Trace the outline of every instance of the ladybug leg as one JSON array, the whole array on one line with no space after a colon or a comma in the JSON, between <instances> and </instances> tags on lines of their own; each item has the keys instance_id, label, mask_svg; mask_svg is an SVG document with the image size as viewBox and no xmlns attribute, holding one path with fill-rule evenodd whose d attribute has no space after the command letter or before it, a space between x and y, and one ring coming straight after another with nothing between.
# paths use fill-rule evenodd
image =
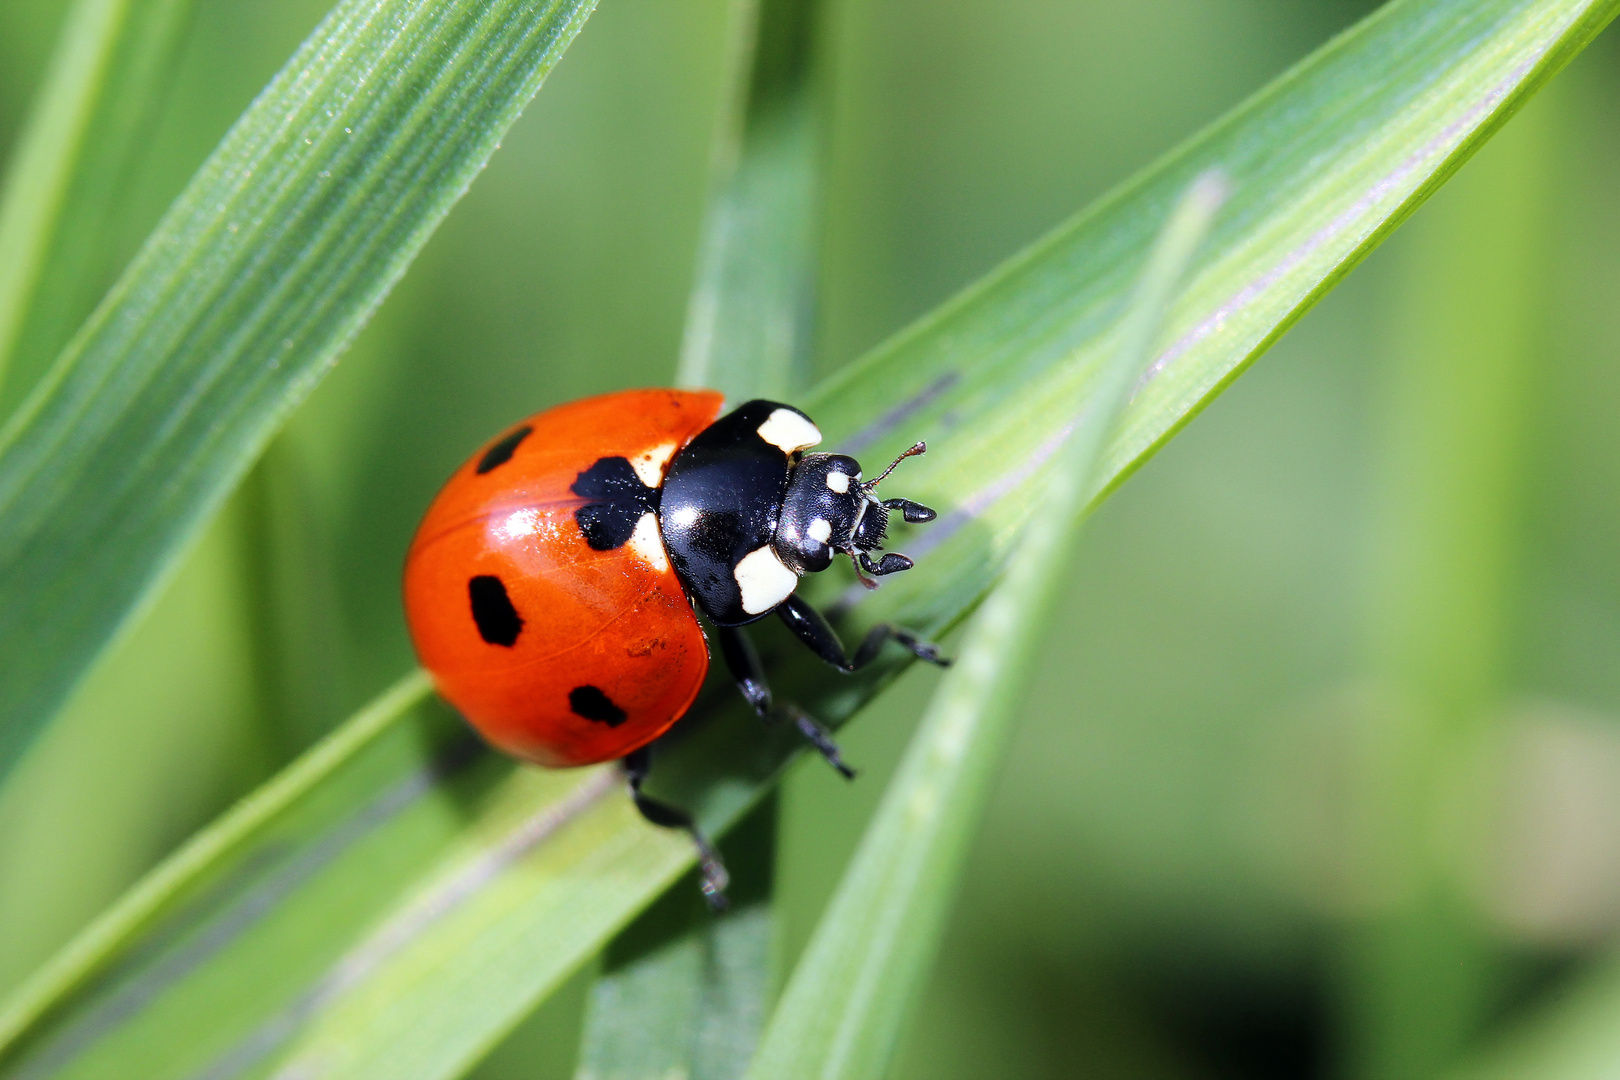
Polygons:
<instances>
[{"instance_id":1,"label":"ladybug leg","mask_svg":"<svg viewBox=\"0 0 1620 1080\"><path fill-rule=\"evenodd\" d=\"M762 720L770 722L778 711L790 718L798 730L837 771L848 779L853 779L856 773L842 758L840 750L828 731L810 715L791 705L775 706L758 655L746 633L739 627L718 627L724 659L741 693Z\"/></svg>"},{"instance_id":2,"label":"ladybug leg","mask_svg":"<svg viewBox=\"0 0 1620 1080\"><path fill-rule=\"evenodd\" d=\"M801 735L812 744L828 763L846 779L854 779L857 771L842 759L840 749L827 729L811 716L795 706L785 705L782 709L794 723Z\"/></svg>"},{"instance_id":3,"label":"ladybug leg","mask_svg":"<svg viewBox=\"0 0 1620 1080\"><path fill-rule=\"evenodd\" d=\"M838 636L824 617L800 597L792 595L775 609L779 617L810 649L828 663L847 673L863 668L874 659L887 641L892 640L904 647L919 659L941 666L949 666L950 660L941 654L939 647L891 624L881 623L873 626L852 658L847 655Z\"/></svg>"},{"instance_id":4,"label":"ladybug leg","mask_svg":"<svg viewBox=\"0 0 1620 1080\"><path fill-rule=\"evenodd\" d=\"M769 719L772 708L772 695L756 650L744 631L737 627L718 627L724 660L740 692L761 719Z\"/></svg>"},{"instance_id":5,"label":"ladybug leg","mask_svg":"<svg viewBox=\"0 0 1620 1080\"><path fill-rule=\"evenodd\" d=\"M638 811L650 822L661 827L679 829L688 833L698 851L702 893L712 910L723 911L728 905L725 891L730 879L720 853L701 832L688 812L644 794L641 789L650 770L651 760L650 747L644 746L632 752L622 760L627 774L631 797Z\"/></svg>"}]
</instances>

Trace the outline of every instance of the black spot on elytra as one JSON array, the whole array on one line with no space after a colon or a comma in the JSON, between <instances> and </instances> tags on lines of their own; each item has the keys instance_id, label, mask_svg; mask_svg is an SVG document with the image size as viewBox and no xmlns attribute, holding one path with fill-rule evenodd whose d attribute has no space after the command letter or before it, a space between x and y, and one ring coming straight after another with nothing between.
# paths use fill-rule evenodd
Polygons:
<instances>
[{"instance_id":1,"label":"black spot on elytra","mask_svg":"<svg viewBox=\"0 0 1620 1080\"><path fill-rule=\"evenodd\" d=\"M500 439L486 450L476 469L477 474L485 474L510 460L516 449L528 435L532 433L532 427L525 425Z\"/></svg>"},{"instance_id":2,"label":"black spot on elytra","mask_svg":"<svg viewBox=\"0 0 1620 1080\"><path fill-rule=\"evenodd\" d=\"M470 579L468 587L472 613L481 637L489 644L511 647L518 638L524 623L512 604L502 581L494 575L479 575Z\"/></svg>"},{"instance_id":3,"label":"black spot on elytra","mask_svg":"<svg viewBox=\"0 0 1620 1080\"><path fill-rule=\"evenodd\" d=\"M570 707L574 713L589 720L606 723L610 727L615 727L627 720L627 713L617 705L598 687L587 684L573 689L569 694Z\"/></svg>"},{"instance_id":4,"label":"black spot on elytra","mask_svg":"<svg viewBox=\"0 0 1620 1080\"><path fill-rule=\"evenodd\" d=\"M628 460L623 457L606 457L599 460L587 470L579 474L571 488L572 492L591 501L576 510L575 516L590 548L600 551L613 550L628 542L642 514L657 509L658 490L644 485Z\"/></svg>"}]
</instances>

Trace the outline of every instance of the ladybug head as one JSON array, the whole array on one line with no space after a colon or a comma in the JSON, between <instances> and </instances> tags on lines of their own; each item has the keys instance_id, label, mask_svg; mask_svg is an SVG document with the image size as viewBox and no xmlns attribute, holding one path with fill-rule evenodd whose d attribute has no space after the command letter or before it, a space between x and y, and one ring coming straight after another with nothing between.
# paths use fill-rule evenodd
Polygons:
<instances>
[{"instance_id":1,"label":"ladybug head","mask_svg":"<svg viewBox=\"0 0 1620 1080\"><path fill-rule=\"evenodd\" d=\"M923 453L926 445L919 442L900 455L881 475L862 483L859 463L850 456L820 453L804 455L790 474L772 546L785 564L802 573L827 569L836 553L849 555L863 584L874 587L873 578L911 568L913 564L906 556L890 552L874 563L869 554L882 546L887 534L889 511L898 509L908 523L927 522L936 516L932 509L906 499L880 500L875 493L876 486L905 458Z\"/></svg>"}]
</instances>

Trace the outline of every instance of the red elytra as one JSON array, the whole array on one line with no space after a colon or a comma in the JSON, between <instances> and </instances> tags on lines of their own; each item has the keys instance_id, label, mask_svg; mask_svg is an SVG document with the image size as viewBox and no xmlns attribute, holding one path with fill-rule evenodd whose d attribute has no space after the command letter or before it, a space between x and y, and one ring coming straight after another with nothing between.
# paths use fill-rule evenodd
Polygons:
<instances>
[{"instance_id":1,"label":"red elytra","mask_svg":"<svg viewBox=\"0 0 1620 1080\"><path fill-rule=\"evenodd\" d=\"M649 488L658 486L672 456L717 418L723 398L713 391L656 390L620 392L569 403L535 415L504 434L458 469L432 503L412 542L405 566L404 593L407 622L419 657L441 693L496 747L521 758L550 767L586 765L622 757L657 738L688 711L709 667L705 636L664 550L653 517L640 524L630 542L609 551L592 550L574 516L586 500L569 490L580 474L604 457L624 456Z\"/></svg>"}]
</instances>

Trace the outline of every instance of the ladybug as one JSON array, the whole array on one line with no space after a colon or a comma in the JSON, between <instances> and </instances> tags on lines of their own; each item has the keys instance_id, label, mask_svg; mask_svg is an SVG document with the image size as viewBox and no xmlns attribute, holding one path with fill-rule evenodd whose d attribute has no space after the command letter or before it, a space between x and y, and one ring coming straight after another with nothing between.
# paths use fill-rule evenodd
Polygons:
<instances>
[{"instance_id":1,"label":"ladybug","mask_svg":"<svg viewBox=\"0 0 1620 1080\"><path fill-rule=\"evenodd\" d=\"M700 851L705 895L723 905L724 867L687 812L643 794L652 743L686 713L703 683L710 660L700 613L719 639L722 656L746 701L766 720L777 713L758 657L742 628L773 613L822 660L847 673L865 665L891 638L925 661L945 664L936 647L885 623L873 628L852 657L824 617L794 592L802 574L823 571L845 554L863 583L912 567L912 560L893 552L871 557L884 544L891 510L914 524L934 519L934 510L906 499L878 499L874 489L901 460L926 451L920 441L869 482L852 456L808 452L822 437L808 415L789 405L754 399L720 416L724 399L716 392L649 388L588 398L541 412L499 436L456 471L429 507L409 549L404 572L404 606L415 650L440 691L497 749L542 766L567 768L623 758L634 803L649 821L690 832ZM853 776L824 727L797 709L783 708L801 732L844 775Z\"/></svg>"}]
</instances>

